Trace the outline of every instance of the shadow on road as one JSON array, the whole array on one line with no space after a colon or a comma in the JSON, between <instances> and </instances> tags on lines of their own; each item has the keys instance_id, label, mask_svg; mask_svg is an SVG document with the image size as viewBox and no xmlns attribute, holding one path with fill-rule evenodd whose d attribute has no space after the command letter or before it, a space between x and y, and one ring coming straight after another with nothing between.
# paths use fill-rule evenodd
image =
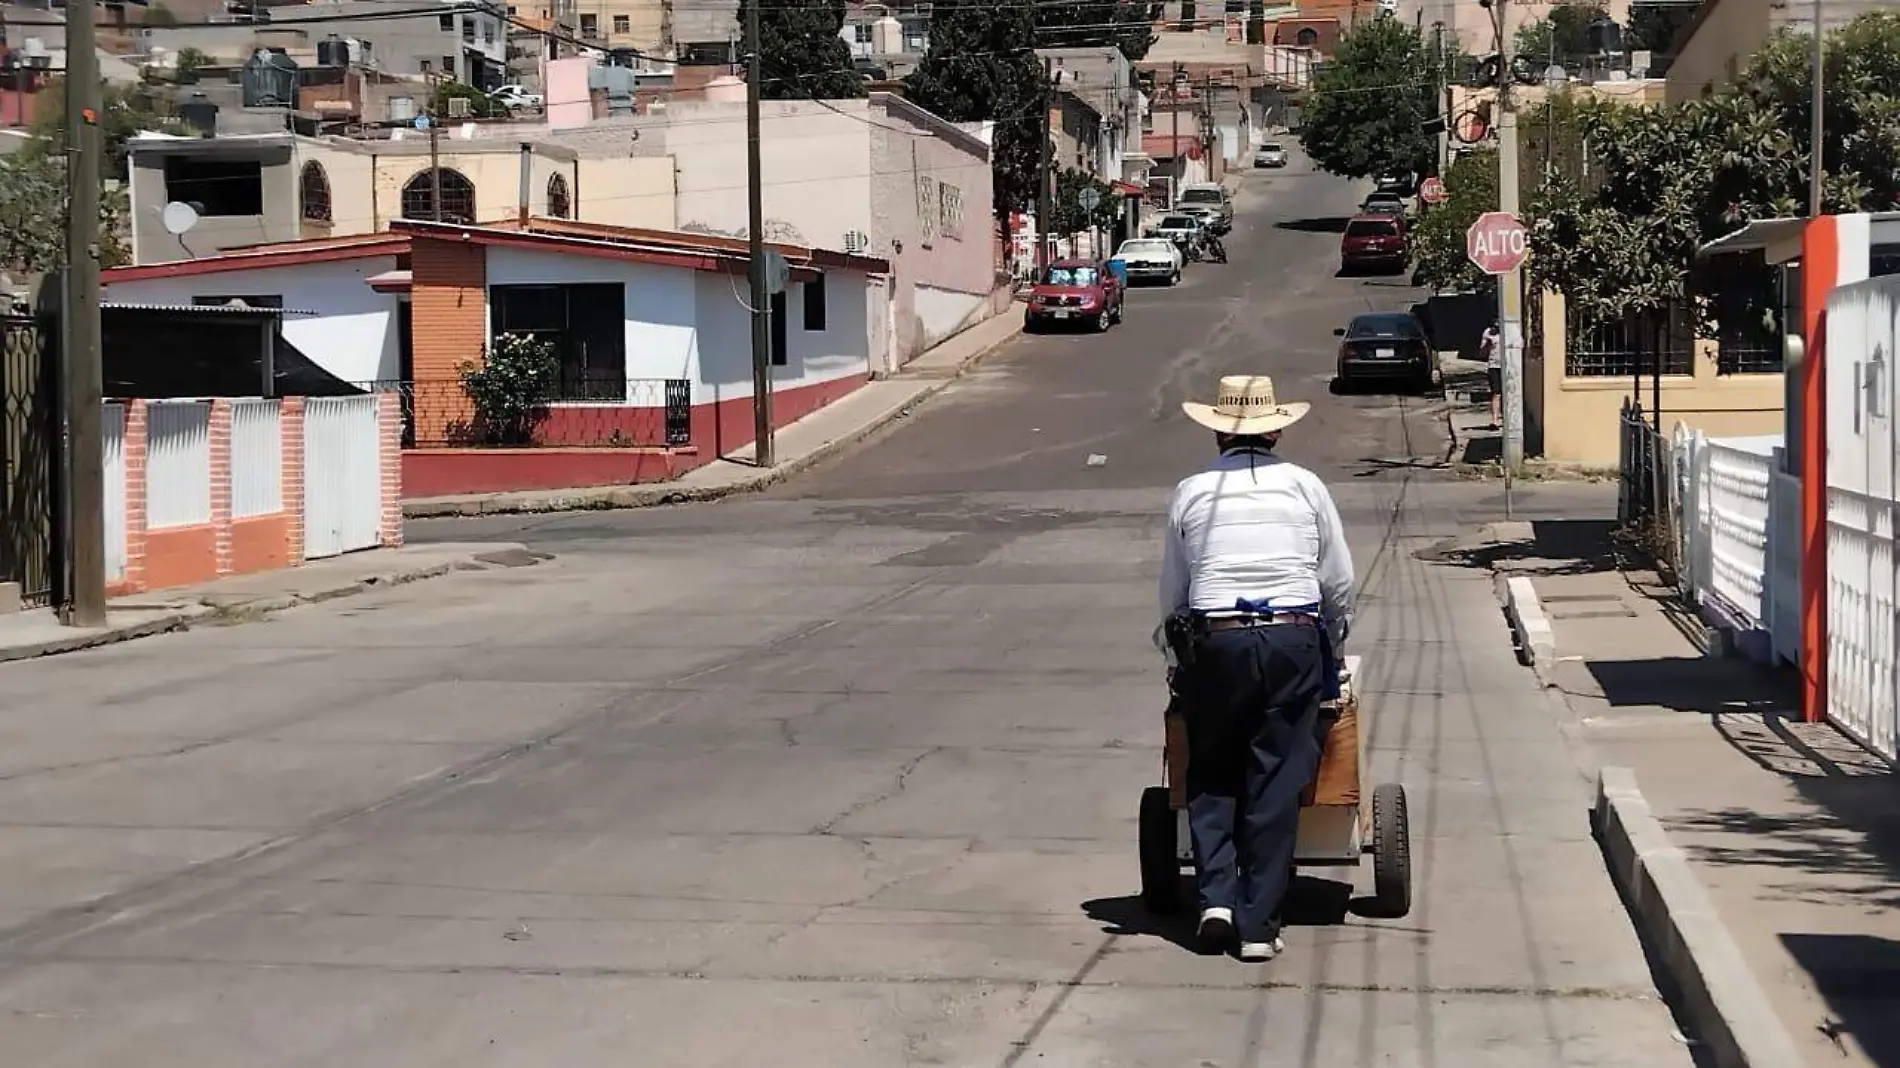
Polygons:
<instances>
[{"instance_id":1,"label":"shadow on road","mask_svg":"<svg viewBox=\"0 0 1900 1068\"><path fill-rule=\"evenodd\" d=\"M1105 934L1160 938L1190 952L1202 952L1194 934L1199 916L1192 903L1197 899L1191 876L1183 876L1181 901L1188 903L1171 913L1158 914L1148 909L1138 894L1089 900L1082 904L1083 912L1091 919L1103 924ZM1351 899L1351 884L1301 875L1294 878L1284 906L1284 923L1289 927L1335 926L1343 922L1349 913L1366 915L1371 906Z\"/></svg>"},{"instance_id":2,"label":"shadow on road","mask_svg":"<svg viewBox=\"0 0 1900 1068\"><path fill-rule=\"evenodd\" d=\"M1329 216L1298 219L1279 220L1273 224L1276 229L1290 231L1310 233L1343 234L1349 220L1342 216Z\"/></svg>"}]
</instances>

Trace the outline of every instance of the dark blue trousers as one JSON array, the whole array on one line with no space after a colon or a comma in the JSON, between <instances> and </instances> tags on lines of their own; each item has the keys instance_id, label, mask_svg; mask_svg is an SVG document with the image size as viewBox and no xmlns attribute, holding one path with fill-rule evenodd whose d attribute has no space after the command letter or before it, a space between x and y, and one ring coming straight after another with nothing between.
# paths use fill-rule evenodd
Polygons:
<instances>
[{"instance_id":1,"label":"dark blue trousers","mask_svg":"<svg viewBox=\"0 0 1900 1068\"><path fill-rule=\"evenodd\" d=\"M1241 941L1268 942L1280 933L1282 904L1292 876L1300 797L1316 773L1321 752L1317 729L1322 695L1321 634L1315 626L1289 623L1210 632L1200 645L1194 663L1174 679L1188 735L1187 804L1202 907L1231 907Z\"/></svg>"}]
</instances>

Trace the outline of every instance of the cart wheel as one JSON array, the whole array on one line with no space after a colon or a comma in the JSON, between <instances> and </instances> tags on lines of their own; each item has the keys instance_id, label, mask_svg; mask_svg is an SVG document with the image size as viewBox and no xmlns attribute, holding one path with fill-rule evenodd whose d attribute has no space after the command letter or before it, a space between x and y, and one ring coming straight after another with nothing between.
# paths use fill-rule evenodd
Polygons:
<instances>
[{"instance_id":1,"label":"cart wheel","mask_svg":"<svg viewBox=\"0 0 1900 1068\"><path fill-rule=\"evenodd\" d=\"M1407 915L1411 907L1412 892L1409 823L1406 795L1402 784L1388 783L1376 787L1372 796L1372 854L1374 881L1374 905L1380 917L1395 918Z\"/></svg>"},{"instance_id":2,"label":"cart wheel","mask_svg":"<svg viewBox=\"0 0 1900 1068\"><path fill-rule=\"evenodd\" d=\"M1167 786L1151 786L1142 791L1139 816L1139 846L1143 902L1151 912L1170 913L1179 904L1181 871L1177 849L1178 823Z\"/></svg>"}]
</instances>

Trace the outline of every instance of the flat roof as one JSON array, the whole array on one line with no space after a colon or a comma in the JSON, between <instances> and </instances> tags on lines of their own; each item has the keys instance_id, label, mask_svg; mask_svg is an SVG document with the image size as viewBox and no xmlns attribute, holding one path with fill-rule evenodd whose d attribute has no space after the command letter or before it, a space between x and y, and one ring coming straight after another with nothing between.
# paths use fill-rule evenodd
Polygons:
<instances>
[{"instance_id":1,"label":"flat roof","mask_svg":"<svg viewBox=\"0 0 1900 1068\"><path fill-rule=\"evenodd\" d=\"M384 232L336 238L326 238L233 248L193 259L107 268L101 271L102 285L158 278L211 274L241 270L295 266L312 263L399 255L408 252L409 240L406 235Z\"/></svg>"},{"instance_id":2,"label":"flat roof","mask_svg":"<svg viewBox=\"0 0 1900 1068\"><path fill-rule=\"evenodd\" d=\"M1808 220L1804 217L1796 218L1784 217L1751 222L1733 232L1699 247L1696 254L1698 260L1713 256L1770 250L1790 242L1798 242ZM1868 213L1876 232L1871 235L1874 244L1884 244L1900 241L1900 211ZM1792 256L1784 256L1771 262L1792 262L1799 259L1798 249Z\"/></svg>"},{"instance_id":3,"label":"flat roof","mask_svg":"<svg viewBox=\"0 0 1900 1068\"><path fill-rule=\"evenodd\" d=\"M618 258L698 270L730 271L733 265L744 266L749 258L749 244L745 239L676 231L651 230L535 217L523 223L516 220L475 226L402 219L392 221L392 229L421 236L449 237L488 244L541 247L609 258ZM781 254L795 269L831 267L873 274L890 273L888 260L776 242L765 242L765 247Z\"/></svg>"}]
</instances>

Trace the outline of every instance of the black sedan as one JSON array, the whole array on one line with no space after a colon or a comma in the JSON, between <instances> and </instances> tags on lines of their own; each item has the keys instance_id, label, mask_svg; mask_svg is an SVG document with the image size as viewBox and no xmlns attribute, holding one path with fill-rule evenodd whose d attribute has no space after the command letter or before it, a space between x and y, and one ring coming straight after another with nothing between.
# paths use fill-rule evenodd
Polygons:
<instances>
[{"instance_id":1,"label":"black sedan","mask_svg":"<svg viewBox=\"0 0 1900 1068\"><path fill-rule=\"evenodd\" d=\"M1426 333L1416 317L1407 312L1364 313L1354 317L1345 328L1333 331L1341 339L1337 360L1335 388L1344 391L1363 381L1399 382L1414 392L1428 392L1435 387L1436 355Z\"/></svg>"}]
</instances>

